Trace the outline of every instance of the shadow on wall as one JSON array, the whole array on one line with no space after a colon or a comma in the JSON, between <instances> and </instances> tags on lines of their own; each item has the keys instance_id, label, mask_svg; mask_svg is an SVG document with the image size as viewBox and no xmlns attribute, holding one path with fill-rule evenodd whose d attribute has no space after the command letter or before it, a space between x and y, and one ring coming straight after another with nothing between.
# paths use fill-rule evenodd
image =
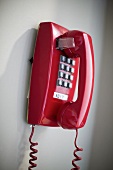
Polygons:
<instances>
[{"instance_id":1,"label":"shadow on wall","mask_svg":"<svg viewBox=\"0 0 113 170\"><path fill-rule=\"evenodd\" d=\"M28 131L31 130L27 127L30 125L26 125L27 121L27 97L29 89L30 78L31 66L30 59L33 55L36 37L37 31L36 29L31 29L27 31L18 39L18 40L15 44L15 45L12 51L12 56L16 56L17 53L18 55L19 64L17 60L15 61L18 66L18 72L19 70L18 77L18 84L17 89L18 87L17 102L17 121L18 139L18 156L17 154L18 160L18 169L27 169L23 166L27 166L26 164L28 164L29 157L26 160L26 155L29 156L29 144L28 141L30 132ZM25 165L23 165L23 161L24 163Z\"/></svg>"},{"instance_id":2,"label":"shadow on wall","mask_svg":"<svg viewBox=\"0 0 113 170\"><path fill-rule=\"evenodd\" d=\"M34 48L37 31L36 29L30 29L24 33L16 42L13 48L8 61L6 69L0 80L1 94L3 96L2 101L2 113L4 110L4 115L1 116L3 120L1 123L1 128L6 125L7 129L1 130L1 136L6 136L6 142L6 145L4 141L3 147L5 144L8 148L8 153L6 148L6 151L2 151L3 155L2 155L0 163L1 165L0 167L4 169L12 169L17 169L16 166L21 167L22 162L24 161L24 167L23 165L21 169L25 170L27 165L28 167L28 163L29 158L27 158L28 160L24 160L26 156L26 151L29 152L28 138L31 130L27 124L26 126L27 120L27 96L29 85L30 74L31 68L31 64L29 60L33 55ZM6 165L2 159L4 158L2 157L7 157L9 161ZM42 132L45 128L41 128L38 132L38 138ZM10 136L7 136L6 135L8 129L9 135ZM29 156L29 153L27 153L27 156ZM18 163L17 164L16 157L18 161ZM8 140L8 145L7 143ZM12 153L11 155L9 154Z\"/></svg>"}]
</instances>

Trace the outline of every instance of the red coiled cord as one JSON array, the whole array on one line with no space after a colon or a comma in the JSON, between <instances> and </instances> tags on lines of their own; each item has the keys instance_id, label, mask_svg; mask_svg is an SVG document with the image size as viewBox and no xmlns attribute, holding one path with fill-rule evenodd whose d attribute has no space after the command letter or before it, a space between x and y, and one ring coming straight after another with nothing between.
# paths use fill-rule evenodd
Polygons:
<instances>
[{"instance_id":1,"label":"red coiled cord","mask_svg":"<svg viewBox=\"0 0 113 170\"><path fill-rule=\"evenodd\" d=\"M35 146L39 144L37 143L35 143L31 141L32 137L34 133L34 131L35 125L32 125L32 129L31 134L29 138L29 141L31 145L30 146L30 150L33 151L29 153L31 154L29 154L31 158L29 161L29 165L30 164L32 165L28 167L28 170L33 170L30 168L33 168L37 166L37 164L32 161L38 160L37 159L37 157L33 155L35 154L39 151L38 150L33 148Z\"/></svg>"},{"instance_id":2,"label":"red coiled cord","mask_svg":"<svg viewBox=\"0 0 113 170\"><path fill-rule=\"evenodd\" d=\"M72 165L75 167L70 170L79 170L81 168L79 166L75 164L75 162L81 160L82 158L77 155L76 152L81 151L83 151L83 149L78 147L76 141L77 143L78 130L77 128L76 131L76 135L75 139L74 144L76 148L73 153L73 154L75 157L76 158L72 160Z\"/></svg>"}]
</instances>

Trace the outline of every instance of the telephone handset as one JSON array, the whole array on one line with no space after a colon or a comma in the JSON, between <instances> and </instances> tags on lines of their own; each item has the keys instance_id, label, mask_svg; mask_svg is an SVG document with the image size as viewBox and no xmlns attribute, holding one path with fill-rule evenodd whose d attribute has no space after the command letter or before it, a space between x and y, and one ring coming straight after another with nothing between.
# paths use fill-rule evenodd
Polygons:
<instances>
[{"instance_id":1,"label":"telephone handset","mask_svg":"<svg viewBox=\"0 0 113 170\"><path fill-rule=\"evenodd\" d=\"M87 34L83 32L77 31L69 31L62 35L62 38L70 37L74 38L75 43L75 47L65 48L63 50L66 55L73 59L74 58L78 59L78 57L80 61L80 65L78 69L79 74L78 91L78 97L76 101L71 103L72 102L65 103L60 110L58 116L58 121L59 125L63 127L63 128L72 129L80 128L84 126L87 118L91 102L93 89L94 83L94 58L92 42L91 37Z\"/></svg>"},{"instance_id":2,"label":"telephone handset","mask_svg":"<svg viewBox=\"0 0 113 170\"><path fill-rule=\"evenodd\" d=\"M51 22L44 22L39 25L37 40L34 53L34 57L32 66L32 70L30 86L30 91L28 103L28 123L34 125L40 125L47 126L56 127L60 126L67 129L76 129L80 128L84 126L87 118L91 102L93 90L94 82L94 58L92 41L90 36L86 33L79 31L75 30L71 31L61 26Z\"/></svg>"}]
</instances>

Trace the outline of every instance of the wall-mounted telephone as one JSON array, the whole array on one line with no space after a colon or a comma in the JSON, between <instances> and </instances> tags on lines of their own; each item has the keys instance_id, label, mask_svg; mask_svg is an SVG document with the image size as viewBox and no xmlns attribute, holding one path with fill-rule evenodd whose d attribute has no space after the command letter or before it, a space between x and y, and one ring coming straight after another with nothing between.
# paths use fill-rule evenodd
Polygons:
<instances>
[{"instance_id":1,"label":"wall-mounted telephone","mask_svg":"<svg viewBox=\"0 0 113 170\"><path fill-rule=\"evenodd\" d=\"M33 125L32 128L32 133L30 137L30 143L33 133L34 129L34 125L40 125L47 126L56 127L60 126L66 129L76 129L80 128L84 126L87 118L91 102L94 83L94 58L92 41L90 36L84 32L73 30L71 31L61 26L51 22L44 22L39 25L38 32L34 54L30 86L30 91L28 103L28 123ZM73 170L79 168L73 161ZM30 161L31 168L37 165Z\"/></svg>"}]
</instances>

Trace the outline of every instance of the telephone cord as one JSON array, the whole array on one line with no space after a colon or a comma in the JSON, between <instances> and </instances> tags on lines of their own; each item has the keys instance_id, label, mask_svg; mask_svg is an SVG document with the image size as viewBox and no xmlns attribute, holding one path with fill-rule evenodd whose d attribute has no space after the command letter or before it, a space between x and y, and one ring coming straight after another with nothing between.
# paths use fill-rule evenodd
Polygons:
<instances>
[{"instance_id":1,"label":"telephone cord","mask_svg":"<svg viewBox=\"0 0 113 170\"><path fill-rule=\"evenodd\" d=\"M29 154L31 158L29 161L30 167L29 165L28 170L33 170L31 169L37 167L37 164L33 162L37 160L37 157L33 155L35 154L39 151L36 149L34 149L34 146L37 146L38 144L36 141L35 143L31 141L33 136L34 132L35 125L32 125L32 129L29 139L30 145L31 143L30 148L31 151L30 154Z\"/></svg>"},{"instance_id":2,"label":"telephone cord","mask_svg":"<svg viewBox=\"0 0 113 170\"><path fill-rule=\"evenodd\" d=\"M72 160L72 164L74 167L70 170L80 170L80 167L74 162L81 160L82 158L77 155L76 152L81 151L83 151L83 149L78 147L77 144L78 130L77 128L76 130L76 135L75 139L74 144L76 148L73 153L74 157L76 157Z\"/></svg>"}]
</instances>

